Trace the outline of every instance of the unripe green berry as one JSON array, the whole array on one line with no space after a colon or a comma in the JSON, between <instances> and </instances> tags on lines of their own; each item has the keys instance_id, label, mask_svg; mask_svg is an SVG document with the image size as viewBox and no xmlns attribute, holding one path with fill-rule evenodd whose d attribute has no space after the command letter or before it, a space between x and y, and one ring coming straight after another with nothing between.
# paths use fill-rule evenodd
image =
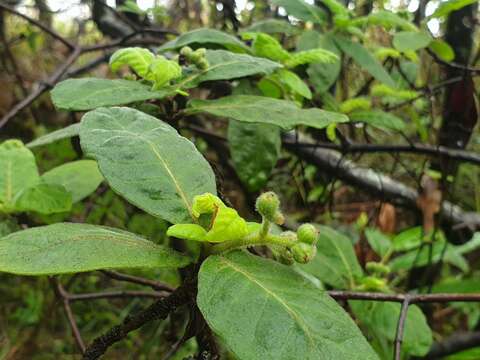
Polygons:
<instances>
[{"instance_id":1,"label":"unripe green berry","mask_svg":"<svg viewBox=\"0 0 480 360\"><path fill-rule=\"evenodd\" d=\"M193 50L188 46L184 46L186 47L182 47L180 51L180 54L188 58L193 54Z\"/></svg>"},{"instance_id":2,"label":"unripe green berry","mask_svg":"<svg viewBox=\"0 0 480 360\"><path fill-rule=\"evenodd\" d=\"M360 289L366 291L383 291L387 290L386 280L374 277L375 276L368 276L361 279L361 284Z\"/></svg>"},{"instance_id":3,"label":"unripe green berry","mask_svg":"<svg viewBox=\"0 0 480 360\"><path fill-rule=\"evenodd\" d=\"M205 70L209 68L209 63L205 58L201 58L197 61L194 61L195 65L201 70Z\"/></svg>"},{"instance_id":4,"label":"unripe green berry","mask_svg":"<svg viewBox=\"0 0 480 360\"><path fill-rule=\"evenodd\" d=\"M304 264L308 263L309 261L313 259L316 254L316 247L305 243L299 242L292 247L291 250L294 260L299 263Z\"/></svg>"},{"instance_id":5,"label":"unripe green berry","mask_svg":"<svg viewBox=\"0 0 480 360\"><path fill-rule=\"evenodd\" d=\"M366 269L369 273L381 275L388 275L390 272L390 268L386 265L381 263L375 262L368 262L366 265Z\"/></svg>"},{"instance_id":6,"label":"unripe green berry","mask_svg":"<svg viewBox=\"0 0 480 360\"><path fill-rule=\"evenodd\" d=\"M257 198L256 203L256 210L264 217L268 220L274 222L278 216L276 215L279 211L280 201L275 193L270 191L262 194Z\"/></svg>"},{"instance_id":7,"label":"unripe green berry","mask_svg":"<svg viewBox=\"0 0 480 360\"><path fill-rule=\"evenodd\" d=\"M316 243L318 239L318 232L316 228L311 224L305 223L307 224L302 224L297 230L297 236L299 241L308 244L316 244Z\"/></svg>"}]
</instances>

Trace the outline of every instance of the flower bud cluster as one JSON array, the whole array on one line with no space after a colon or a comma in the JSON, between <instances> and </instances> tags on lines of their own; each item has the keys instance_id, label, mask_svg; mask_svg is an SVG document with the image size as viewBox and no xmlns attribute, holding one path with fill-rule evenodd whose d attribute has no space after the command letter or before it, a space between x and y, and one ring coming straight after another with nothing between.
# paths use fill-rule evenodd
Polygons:
<instances>
[{"instance_id":1,"label":"flower bud cluster","mask_svg":"<svg viewBox=\"0 0 480 360\"><path fill-rule=\"evenodd\" d=\"M180 51L180 55L184 57L188 63L190 63L194 65L199 69L201 70L205 70L209 67L209 63L205 56L206 54L206 49L204 48L200 48L194 51L193 49L187 46L184 46Z\"/></svg>"}]
</instances>

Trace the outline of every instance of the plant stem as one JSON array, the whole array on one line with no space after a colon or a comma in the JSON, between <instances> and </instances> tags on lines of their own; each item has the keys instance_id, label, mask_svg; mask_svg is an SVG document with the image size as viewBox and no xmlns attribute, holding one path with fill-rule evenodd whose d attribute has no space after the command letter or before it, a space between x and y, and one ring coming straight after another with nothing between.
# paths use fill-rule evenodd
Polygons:
<instances>
[{"instance_id":1,"label":"plant stem","mask_svg":"<svg viewBox=\"0 0 480 360\"><path fill-rule=\"evenodd\" d=\"M216 254L229 251L240 248L263 245L277 245L285 247L292 247L296 242L296 240L289 237L270 234L267 233L265 236L261 236L262 231L261 229L259 233L255 233L240 239L225 242L213 245L209 252L212 254Z\"/></svg>"}]
</instances>

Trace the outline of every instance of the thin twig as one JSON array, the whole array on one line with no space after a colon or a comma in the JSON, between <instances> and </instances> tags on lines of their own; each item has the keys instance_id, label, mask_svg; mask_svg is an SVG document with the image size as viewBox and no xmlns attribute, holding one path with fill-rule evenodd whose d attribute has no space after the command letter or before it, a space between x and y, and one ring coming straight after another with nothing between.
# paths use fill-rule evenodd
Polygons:
<instances>
[{"instance_id":1,"label":"thin twig","mask_svg":"<svg viewBox=\"0 0 480 360\"><path fill-rule=\"evenodd\" d=\"M157 292L137 291L112 291L108 292L87 293L77 294L68 294L67 298L70 302L79 301L83 301L103 299L120 298L131 298L135 297L146 298L165 298L170 293L155 291Z\"/></svg>"},{"instance_id":2,"label":"thin twig","mask_svg":"<svg viewBox=\"0 0 480 360\"><path fill-rule=\"evenodd\" d=\"M406 316L407 318L408 308L410 303L410 299L409 295L406 295L402 304L399 318L394 343L394 360L401 360L401 345L403 341L403 337L405 326Z\"/></svg>"},{"instance_id":3,"label":"thin twig","mask_svg":"<svg viewBox=\"0 0 480 360\"><path fill-rule=\"evenodd\" d=\"M108 270L100 270L103 274L111 278L119 281L123 281L137 284L151 287L155 290L171 292L175 289L170 286L157 281L144 278L126 274L121 273L116 271Z\"/></svg>"},{"instance_id":4,"label":"thin twig","mask_svg":"<svg viewBox=\"0 0 480 360\"><path fill-rule=\"evenodd\" d=\"M337 300L364 300L379 301L403 303L408 297L409 301L409 304L424 303L435 303L458 302L480 302L480 293L470 293L466 294L454 293L420 294L392 294L369 292L336 291L328 291L328 294L333 298Z\"/></svg>"}]
</instances>

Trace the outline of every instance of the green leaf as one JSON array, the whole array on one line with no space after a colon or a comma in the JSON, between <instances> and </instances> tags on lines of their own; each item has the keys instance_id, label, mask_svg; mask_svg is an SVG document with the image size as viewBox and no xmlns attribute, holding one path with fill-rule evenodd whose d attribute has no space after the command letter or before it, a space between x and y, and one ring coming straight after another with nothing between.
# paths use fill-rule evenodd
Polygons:
<instances>
[{"instance_id":1,"label":"green leaf","mask_svg":"<svg viewBox=\"0 0 480 360\"><path fill-rule=\"evenodd\" d=\"M97 162L90 160L80 160L61 165L43 174L41 178L45 183L62 185L72 196L72 202L75 203L82 200L94 192L103 180L103 177L98 169Z\"/></svg>"},{"instance_id":2,"label":"green leaf","mask_svg":"<svg viewBox=\"0 0 480 360\"><path fill-rule=\"evenodd\" d=\"M161 91L153 91L150 86L134 81L119 79L114 80L91 78L82 78L80 79L69 79L61 82L55 86L51 93L53 103L59 109L74 111L92 110L99 107L121 105L128 104L134 102L155 99L161 99L175 93L170 89L165 89Z\"/></svg>"},{"instance_id":3,"label":"green leaf","mask_svg":"<svg viewBox=\"0 0 480 360\"><path fill-rule=\"evenodd\" d=\"M367 16L358 18L350 22L352 26L370 25L378 25L383 27L387 30L398 27L399 28L406 31L418 31L418 28L411 22L405 18L401 17L394 13L386 10L380 10Z\"/></svg>"},{"instance_id":4,"label":"green leaf","mask_svg":"<svg viewBox=\"0 0 480 360\"><path fill-rule=\"evenodd\" d=\"M222 46L229 50L237 52L248 52L249 48L234 36L228 34L218 30L205 28L200 28L185 33L179 36L175 39L166 43L159 48L158 47L158 52L162 52L170 50L174 50L189 45L200 44L205 47L209 47L209 44L221 45Z\"/></svg>"},{"instance_id":5,"label":"green leaf","mask_svg":"<svg viewBox=\"0 0 480 360\"><path fill-rule=\"evenodd\" d=\"M346 360L358 360L358 354L362 354L362 360L378 359L350 317L325 291L320 290L308 280L289 267L240 251L235 251L223 256L210 256L202 265L199 276L197 303L208 324L238 360L264 360L268 359L283 360L291 359L314 360L339 359Z\"/></svg>"},{"instance_id":6,"label":"green leaf","mask_svg":"<svg viewBox=\"0 0 480 360\"><path fill-rule=\"evenodd\" d=\"M424 32L412 31L403 31L395 34L393 40L393 44L396 49L402 52L412 51L416 51L423 48L427 47L432 41L432 39L430 35Z\"/></svg>"},{"instance_id":7,"label":"green leaf","mask_svg":"<svg viewBox=\"0 0 480 360\"><path fill-rule=\"evenodd\" d=\"M339 60L338 56L334 53L330 51L319 48L296 52L290 55L292 56L284 62L285 66L289 68L292 68L300 65L316 63L333 63Z\"/></svg>"},{"instance_id":8,"label":"green leaf","mask_svg":"<svg viewBox=\"0 0 480 360\"><path fill-rule=\"evenodd\" d=\"M162 56L157 56L151 64L148 71L149 79L155 83L153 88L157 90L164 86L169 84L171 80L177 79L182 76L182 69L179 64L175 61L168 60Z\"/></svg>"},{"instance_id":9,"label":"green leaf","mask_svg":"<svg viewBox=\"0 0 480 360\"><path fill-rule=\"evenodd\" d=\"M395 338L398 321L400 314L401 304L389 302L363 301L349 301L349 304L355 316L360 322L360 324L366 327L371 334L377 338L384 338L392 345ZM414 305L410 305L408 311L405 324L403 341L402 346L402 352L410 355L423 356L428 352L433 341L432 331L429 327L424 314L418 306Z\"/></svg>"},{"instance_id":10,"label":"green leaf","mask_svg":"<svg viewBox=\"0 0 480 360\"><path fill-rule=\"evenodd\" d=\"M206 241L205 239L207 232L202 226L195 224L176 224L169 227L167 231L167 236L172 237L176 237L176 238L189 240L201 242Z\"/></svg>"},{"instance_id":11,"label":"green leaf","mask_svg":"<svg viewBox=\"0 0 480 360\"><path fill-rule=\"evenodd\" d=\"M276 19L267 19L258 21L243 30L242 32L256 32L271 33L275 34L276 33L280 34L293 35L297 34L299 31L295 26L291 25L288 21Z\"/></svg>"},{"instance_id":12,"label":"green leaf","mask_svg":"<svg viewBox=\"0 0 480 360\"><path fill-rule=\"evenodd\" d=\"M0 144L0 203L4 203L7 207L13 205L14 198L20 191L35 184L39 178L38 170L33 153L18 140L8 140Z\"/></svg>"},{"instance_id":13,"label":"green leaf","mask_svg":"<svg viewBox=\"0 0 480 360\"><path fill-rule=\"evenodd\" d=\"M381 257L385 256L389 251L392 246L391 239L390 241L389 237L377 229L371 228L365 228L365 235L369 244L374 251Z\"/></svg>"},{"instance_id":14,"label":"green leaf","mask_svg":"<svg viewBox=\"0 0 480 360\"><path fill-rule=\"evenodd\" d=\"M56 184L39 183L21 191L15 198L14 207L15 211L31 211L43 214L49 214L67 212L71 210L72 202L72 196L62 185Z\"/></svg>"},{"instance_id":15,"label":"green leaf","mask_svg":"<svg viewBox=\"0 0 480 360\"><path fill-rule=\"evenodd\" d=\"M220 50L207 50L206 57L209 63L209 67L205 70L197 74L191 76L184 80L182 84L187 87L195 87L200 83L205 81L222 80L227 80L245 77L258 74L269 74L277 69L282 67L282 65L267 59L252 56L244 54L236 54L228 51Z\"/></svg>"},{"instance_id":16,"label":"green leaf","mask_svg":"<svg viewBox=\"0 0 480 360\"><path fill-rule=\"evenodd\" d=\"M274 75L278 80L280 82L285 86L290 89L291 93L297 94L305 98L310 99L312 98L312 93L307 85L298 75L291 71L284 69L279 69Z\"/></svg>"},{"instance_id":17,"label":"green leaf","mask_svg":"<svg viewBox=\"0 0 480 360\"><path fill-rule=\"evenodd\" d=\"M317 254L314 259L305 265L301 265L302 269L312 274L318 278L323 282L339 289L352 289L357 279L363 276L363 272L357 260L352 243L346 236L326 226L319 226L319 239L317 243Z\"/></svg>"},{"instance_id":18,"label":"green leaf","mask_svg":"<svg viewBox=\"0 0 480 360\"><path fill-rule=\"evenodd\" d=\"M235 169L240 179L250 192L254 192L260 190L266 183L280 155L281 140L279 128L275 126L266 124L252 124L235 121L230 121L228 127L228 143L231 156Z\"/></svg>"},{"instance_id":19,"label":"green leaf","mask_svg":"<svg viewBox=\"0 0 480 360\"><path fill-rule=\"evenodd\" d=\"M369 111L355 111L349 114L350 120L353 122L362 122L375 127L382 129L400 131L404 130L406 126L402 119L390 113L385 112L380 110L371 110Z\"/></svg>"},{"instance_id":20,"label":"green leaf","mask_svg":"<svg viewBox=\"0 0 480 360\"><path fill-rule=\"evenodd\" d=\"M435 18L444 17L448 16L451 12L458 10L466 6L476 3L479 0L447 0L449 1L444 1L440 3L439 7L436 10L429 18Z\"/></svg>"},{"instance_id":21,"label":"green leaf","mask_svg":"<svg viewBox=\"0 0 480 360\"><path fill-rule=\"evenodd\" d=\"M341 68L341 63L339 57L336 60L330 63L316 63L310 64L307 70L307 74L309 75L309 80L313 85L318 93L324 93L335 83L339 75ZM323 48L339 56L340 52L334 41L332 36L328 34L321 34L316 31L310 30L312 31L305 31L300 37L297 46L298 51L303 51L318 48Z\"/></svg>"},{"instance_id":22,"label":"green leaf","mask_svg":"<svg viewBox=\"0 0 480 360\"><path fill-rule=\"evenodd\" d=\"M191 100L186 113L192 113L205 112L215 116L224 117L240 121L254 123L262 123L276 125L284 129L290 129L298 125L304 125L320 129L327 127L330 123L338 123L347 122L348 118L344 115L315 108L303 109L298 108L293 102L265 97L246 95L234 95L221 98L217 100Z\"/></svg>"},{"instance_id":23,"label":"green leaf","mask_svg":"<svg viewBox=\"0 0 480 360\"><path fill-rule=\"evenodd\" d=\"M101 269L122 268L135 268L182 267L189 263L189 259L170 249L146 240L134 234L117 229L86 224L66 223L59 223L51 225L33 228L14 233L0 239L0 271L24 275L48 275L89 271Z\"/></svg>"},{"instance_id":24,"label":"green leaf","mask_svg":"<svg viewBox=\"0 0 480 360\"><path fill-rule=\"evenodd\" d=\"M242 38L245 40L253 40L252 46L253 54L256 56L270 59L275 61L282 62L290 58L290 54L284 49L277 39L267 34L263 33L254 33L246 32L248 33L243 33Z\"/></svg>"},{"instance_id":25,"label":"green leaf","mask_svg":"<svg viewBox=\"0 0 480 360\"><path fill-rule=\"evenodd\" d=\"M158 119L134 109L133 108L101 108L86 114L82 120L80 135L82 149L97 160L101 172L112 188L133 204L151 214L173 223L182 223L191 222L192 202L194 196L207 192L216 193L216 188L214 174L208 163L189 140L179 135L175 129Z\"/></svg>"},{"instance_id":26,"label":"green leaf","mask_svg":"<svg viewBox=\"0 0 480 360\"><path fill-rule=\"evenodd\" d=\"M218 208L217 212L215 213L212 227L207 233L205 239L206 241L214 243L240 239L248 234L248 228L245 220L239 216L236 210L225 206L223 206Z\"/></svg>"},{"instance_id":27,"label":"green leaf","mask_svg":"<svg viewBox=\"0 0 480 360\"><path fill-rule=\"evenodd\" d=\"M449 44L444 41L440 39L435 39L430 43L429 48L432 52L433 52L441 59L445 61L450 62L454 60L455 58L455 53L454 51Z\"/></svg>"},{"instance_id":28,"label":"green leaf","mask_svg":"<svg viewBox=\"0 0 480 360\"><path fill-rule=\"evenodd\" d=\"M306 21L310 21L315 23L322 24L326 22L327 17L325 12L320 8L316 6L312 5L308 3L303 0L274 0L271 2L275 5L280 6L284 8L288 15L294 16L300 20Z\"/></svg>"},{"instance_id":29,"label":"green leaf","mask_svg":"<svg viewBox=\"0 0 480 360\"><path fill-rule=\"evenodd\" d=\"M396 87L394 80L390 76L389 74L379 62L375 58L365 47L358 43L353 42L346 38L336 36L335 41L338 46L343 52L349 56L361 67L369 73L376 79L381 82L391 87Z\"/></svg>"},{"instance_id":30,"label":"green leaf","mask_svg":"<svg viewBox=\"0 0 480 360\"><path fill-rule=\"evenodd\" d=\"M52 132L42 136L25 145L29 148L33 148L36 147L50 144L55 142L61 140L77 136L79 135L80 127L80 123L76 123L66 127Z\"/></svg>"},{"instance_id":31,"label":"green leaf","mask_svg":"<svg viewBox=\"0 0 480 360\"><path fill-rule=\"evenodd\" d=\"M152 80L152 78L148 75L150 66L154 60L154 54L149 50L144 48L134 47L130 47L126 48L123 48L116 51L113 54L110 58L109 64L112 71L117 72L121 67L126 65L130 67L137 75L148 80Z\"/></svg>"},{"instance_id":32,"label":"green leaf","mask_svg":"<svg viewBox=\"0 0 480 360\"><path fill-rule=\"evenodd\" d=\"M394 237L392 241L395 251L407 251L415 248L421 245L423 238L423 230L421 226L411 228L407 229L401 232Z\"/></svg>"}]
</instances>

